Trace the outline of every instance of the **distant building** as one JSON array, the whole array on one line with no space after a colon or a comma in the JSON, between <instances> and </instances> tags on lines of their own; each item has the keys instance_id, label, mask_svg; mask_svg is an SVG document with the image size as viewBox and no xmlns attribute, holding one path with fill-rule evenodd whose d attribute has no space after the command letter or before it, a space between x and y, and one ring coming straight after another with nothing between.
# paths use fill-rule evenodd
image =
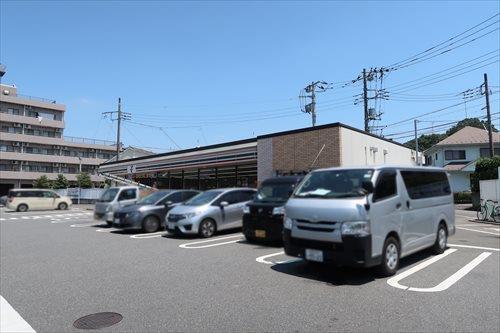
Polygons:
<instances>
[{"instance_id":1,"label":"distant building","mask_svg":"<svg viewBox=\"0 0 500 333\"><path fill-rule=\"evenodd\" d=\"M150 151L131 146L129 146L121 151L119 156L119 160L125 160L134 158L148 156L153 155L156 153ZM116 161L116 156L113 156L112 158L105 162L111 162Z\"/></svg>"},{"instance_id":2,"label":"distant building","mask_svg":"<svg viewBox=\"0 0 500 333\"><path fill-rule=\"evenodd\" d=\"M17 94L17 86L0 84L0 195L6 194L11 187L31 187L34 179L46 174L50 179L55 179L59 173L63 173L70 182L75 182L81 166L81 171L90 173L93 182L99 182L105 180L95 173L98 165L112 158L115 154L116 147L114 142L81 138L65 137L63 135L66 106L51 100ZM6 72L3 66L0 71L2 75Z\"/></svg>"},{"instance_id":3,"label":"distant building","mask_svg":"<svg viewBox=\"0 0 500 333\"><path fill-rule=\"evenodd\" d=\"M449 172L451 179L451 184L454 192L467 191L471 191L470 180L470 176L475 170L476 161L481 157L489 157L489 144L488 131L473 127L467 126L451 135L425 151L424 153L428 165L443 167ZM494 151L495 155L500 155L500 133L493 133Z\"/></svg>"}]
</instances>

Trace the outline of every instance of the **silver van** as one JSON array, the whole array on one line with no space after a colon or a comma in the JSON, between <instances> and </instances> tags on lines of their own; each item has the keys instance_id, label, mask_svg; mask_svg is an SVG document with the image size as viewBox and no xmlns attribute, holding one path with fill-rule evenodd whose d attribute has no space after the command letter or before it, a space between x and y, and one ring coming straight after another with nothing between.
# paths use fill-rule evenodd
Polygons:
<instances>
[{"instance_id":1,"label":"silver van","mask_svg":"<svg viewBox=\"0 0 500 333\"><path fill-rule=\"evenodd\" d=\"M165 219L166 223L166 228L169 232L185 234L197 234L201 237L207 238L213 236L216 232L224 229L241 228L242 224L243 209L247 203L251 201L256 193L256 189L246 188L226 188L220 189L209 190L195 196L186 202L171 209L167 214Z\"/></svg>"},{"instance_id":2,"label":"silver van","mask_svg":"<svg viewBox=\"0 0 500 333\"><path fill-rule=\"evenodd\" d=\"M95 204L94 213L94 220L106 221L108 225L112 225L114 218L114 212L120 208L126 206L135 204L139 198L140 192L139 188L135 186L126 186L122 187L111 187L106 190L97 201Z\"/></svg>"},{"instance_id":3,"label":"silver van","mask_svg":"<svg viewBox=\"0 0 500 333\"><path fill-rule=\"evenodd\" d=\"M380 265L382 275L392 275L397 271L400 258L427 248L432 248L435 253L441 253L445 250L448 236L453 235L455 230L453 197L447 173L442 168L381 166L376 167L320 169L309 173L298 186L286 205L283 238L286 255L304 258L309 261L331 263L343 266L358 266L367 267Z\"/></svg>"}]
</instances>

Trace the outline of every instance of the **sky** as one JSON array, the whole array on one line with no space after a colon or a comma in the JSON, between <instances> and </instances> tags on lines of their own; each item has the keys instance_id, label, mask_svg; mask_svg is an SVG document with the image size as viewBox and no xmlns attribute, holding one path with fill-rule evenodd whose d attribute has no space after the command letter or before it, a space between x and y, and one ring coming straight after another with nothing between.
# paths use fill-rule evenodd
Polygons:
<instances>
[{"instance_id":1,"label":"sky","mask_svg":"<svg viewBox=\"0 0 500 333\"><path fill-rule=\"evenodd\" d=\"M360 81L343 87L343 83L355 79L364 68L387 68L461 33L500 12L500 1L316 1L17 1L1 0L0 5L0 62L8 68L2 83L16 85L21 94L53 99L67 106L65 136L116 140L116 123L102 117L102 112L116 111L118 97L122 98L122 111L131 113L131 120L123 123L121 142L126 146L143 147L157 152L244 139L264 134L311 126L311 116L300 111L300 91L310 82L319 80L331 83L328 90L317 94L317 125L339 122L363 129L363 105L352 103L363 90ZM383 113L377 124L379 133L402 142L412 139L413 117L419 116L420 134L446 130L446 124L471 116L485 116L483 97L465 103L460 92L481 86L486 72L493 94L491 100L494 124L500 127L498 92L500 88L499 59L500 42L498 16L475 29L485 28L462 42L454 39L453 50L386 74L381 85L379 80L369 82L369 89L385 88L388 100L370 100L370 106ZM441 109L445 110L420 116Z\"/></svg>"}]
</instances>

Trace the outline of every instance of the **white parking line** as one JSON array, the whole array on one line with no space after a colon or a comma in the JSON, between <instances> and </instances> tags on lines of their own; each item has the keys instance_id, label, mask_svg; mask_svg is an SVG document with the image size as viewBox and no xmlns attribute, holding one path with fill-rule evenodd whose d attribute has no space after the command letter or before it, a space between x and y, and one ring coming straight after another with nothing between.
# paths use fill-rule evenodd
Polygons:
<instances>
[{"instance_id":1,"label":"white parking line","mask_svg":"<svg viewBox=\"0 0 500 333\"><path fill-rule=\"evenodd\" d=\"M260 263L271 265L278 264L282 264L300 261L303 259L292 259L288 260L280 261L275 262L266 260L267 258L280 255L282 255L285 253L282 251L280 252L274 253L256 258L256 261Z\"/></svg>"},{"instance_id":2,"label":"white parking line","mask_svg":"<svg viewBox=\"0 0 500 333\"><path fill-rule=\"evenodd\" d=\"M492 251L500 251L500 249L498 248L491 248L487 247L473 246L469 245L455 244L448 244L448 246L455 247L470 248L474 249L478 249Z\"/></svg>"},{"instance_id":3,"label":"white parking line","mask_svg":"<svg viewBox=\"0 0 500 333\"><path fill-rule=\"evenodd\" d=\"M450 254L456 251L456 249L448 249L442 254L435 256L430 259L423 262L397 275L387 280L387 283L393 287L406 290L410 287L399 284L399 280L400 281L409 276L417 272L438 261Z\"/></svg>"},{"instance_id":4,"label":"white parking line","mask_svg":"<svg viewBox=\"0 0 500 333\"><path fill-rule=\"evenodd\" d=\"M238 242L243 239L244 239L241 234L240 235L228 236L224 237L220 237L212 239L187 243L181 244L179 246L180 248L191 249L196 249L212 247L229 244ZM192 245L208 243L215 242L219 240L229 239L234 238L235 238L237 237L240 239L235 240L218 243L205 245L197 246L192 246Z\"/></svg>"},{"instance_id":5,"label":"white parking line","mask_svg":"<svg viewBox=\"0 0 500 333\"><path fill-rule=\"evenodd\" d=\"M145 234L141 234L131 235L130 238L137 239L147 239L152 238L161 237L169 233L164 231L163 231L161 232L151 233Z\"/></svg>"},{"instance_id":6,"label":"white parking line","mask_svg":"<svg viewBox=\"0 0 500 333\"><path fill-rule=\"evenodd\" d=\"M77 228L88 227L92 227L100 225L101 224L92 223L90 224L73 224L69 226L72 227Z\"/></svg>"},{"instance_id":7,"label":"white parking line","mask_svg":"<svg viewBox=\"0 0 500 333\"><path fill-rule=\"evenodd\" d=\"M481 233L490 234L498 236L500 236L500 233L497 233L485 231L478 230L467 228L460 227L456 227L456 229L465 230L475 232Z\"/></svg>"},{"instance_id":8,"label":"white parking line","mask_svg":"<svg viewBox=\"0 0 500 333\"><path fill-rule=\"evenodd\" d=\"M27 332L34 333L35 331L19 314L1 295L0 298L0 332Z\"/></svg>"},{"instance_id":9,"label":"white parking line","mask_svg":"<svg viewBox=\"0 0 500 333\"><path fill-rule=\"evenodd\" d=\"M448 249L442 254L434 257L387 280L387 283L393 287L406 290L420 292L439 292L444 291L461 279L483 261L493 253L489 252L484 252L468 263L446 279L434 287L426 288L420 288L401 285L399 282L405 278L417 272L438 261L448 255L458 250L455 249Z\"/></svg>"},{"instance_id":10,"label":"white parking line","mask_svg":"<svg viewBox=\"0 0 500 333\"><path fill-rule=\"evenodd\" d=\"M98 229L94 231L99 232L107 233L120 230L121 229L113 228L107 228L105 229Z\"/></svg>"}]
</instances>

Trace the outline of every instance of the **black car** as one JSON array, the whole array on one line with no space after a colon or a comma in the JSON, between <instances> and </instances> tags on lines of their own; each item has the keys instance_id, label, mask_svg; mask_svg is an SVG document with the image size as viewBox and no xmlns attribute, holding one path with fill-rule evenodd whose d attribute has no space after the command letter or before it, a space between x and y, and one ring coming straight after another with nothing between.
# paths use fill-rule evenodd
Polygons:
<instances>
[{"instance_id":1,"label":"black car","mask_svg":"<svg viewBox=\"0 0 500 333\"><path fill-rule=\"evenodd\" d=\"M199 191L191 190L160 190L149 195L139 200L136 204L127 206L117 210L114 214L113 227L123 229L131 229L142 230L147 233L159 231L158 230L163 227L166 213L176 205L183 202L200 193Z\"/></svg>"},{"instance_id":2,"label":"black car","mask_svg":"<svg viewBox=\"0 0 500 333\"><path fill-rule=\"evenodd\" d=\"M284 206L289 197L292 193L294 188L303 177L301 176L282 176L268 179L263 182L259 188L254 200L248 204L244 209L243 222L243 233L248 241L281 241L282 237L284 210Z\"/></svg>"}]
</instances>

